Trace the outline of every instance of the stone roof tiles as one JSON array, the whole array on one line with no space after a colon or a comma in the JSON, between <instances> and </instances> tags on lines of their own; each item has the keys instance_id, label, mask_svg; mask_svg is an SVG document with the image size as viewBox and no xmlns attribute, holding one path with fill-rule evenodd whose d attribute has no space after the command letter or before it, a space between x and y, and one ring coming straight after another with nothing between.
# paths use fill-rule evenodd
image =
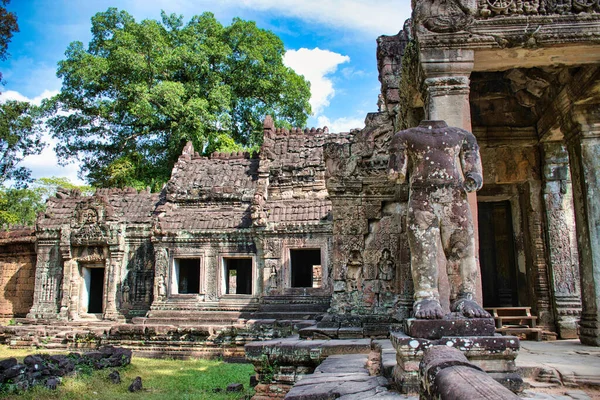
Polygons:
<instances>
[{"instance_id":1,"label":"stone roof tiles","mask_svg":"<svg viewBox=\"0 0 600 400\"><path fill-rule=\"evenodd\" d=\"M77 210L88 208L97 210L101 209L99 222L106 221L149 224L152 222L152 214L159 200L159 194L146 191L140 191L130 188L124 189L98 189L93 196L82 196L76 191L59 190L56 196L48 199L46 212L38 218L38 227L47 229L58 228L64 225L69 225L78 219Z\"/></svg>"},{"instance_id":2,"label":"stone roof tiles","mask_svg":"<svg viewBox=\"0 0 600 400\"><path fill-rule=\"evenodd\" d=\"M157 225L159 229L166 232L181 231L229 231L239 229L251 228L252 223L248 204L239 204L239 205L222 208L218 206L197 208L187 207L174 207L170 209L163 215L159 217Z\"/></svg>"},{"instance_id":3,"label":"stone roof tiles","mask_svg":"<svg viewBox=\"0 0 600 400\"><path fill-rule=\"evenodd\" d=\"M332 208L331 202L327 199L320 200L316 199L310 202L302 201L284 201L268 204L267 208L269 221L275 224L315 224L327 220Z\"/></svg>"},{"instance_id":4,"label":"stone roof tiles","mask_svg":"<svg viewBox=\"0 0 600 400\"><path fill-rule=\"evenodd\" d=\"M258 159L249 158L249 154L241 153L234 153L234 155L228 155L221 153L215 153L210 159L197 156L191 157L184 152L175 166L171 179L167 185L167 200L173 202L224 201L251 201L255 190L258 177Z\"/></svg>"}]
</instances>

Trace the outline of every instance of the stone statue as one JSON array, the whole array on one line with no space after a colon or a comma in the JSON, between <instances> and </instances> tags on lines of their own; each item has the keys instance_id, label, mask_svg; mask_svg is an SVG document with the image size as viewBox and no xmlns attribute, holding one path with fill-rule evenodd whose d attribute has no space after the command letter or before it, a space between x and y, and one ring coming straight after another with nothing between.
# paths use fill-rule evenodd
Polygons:
<instances>
[{"instance_id":1,"label":"stone statue","mask_svg":"<svg viewBox=\"0 0 600 400\"><path fill-rule=\"evenodd\" d=\"M408 209L408 237L411 254L411 268L414 285L414 297L413 316L418 319L439 319L445 316L439 300L438 279L438 242L442 245L445 255L450 291L451 311L460 313L469 318L488 318L489 314L474 300L477 272L472 216L466 194L482 188L483 179L479 148L473 135L465 130L448 126L444 121L422 121L419 126L396 133L390 144L389 179L399 184L403 184L408 176L410 191Z\"/></svg>"}]
</instances>

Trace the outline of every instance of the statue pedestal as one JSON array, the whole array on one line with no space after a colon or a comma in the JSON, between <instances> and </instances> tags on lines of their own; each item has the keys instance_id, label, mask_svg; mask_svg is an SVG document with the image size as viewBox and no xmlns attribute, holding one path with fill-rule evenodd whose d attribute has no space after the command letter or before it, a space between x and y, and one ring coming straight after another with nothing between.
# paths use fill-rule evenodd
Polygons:
<instances>
[{"instance_id":1,"label":"statue pedestal","mask_svg":"<svg viewBox=\"0 0 600 400\"><path fill-rule=\"evenodd\" d=\"M521 390L523 385L522 377L518 374L515 362L520 346L520 340L514 336L491 335L487 336L472 336L466 335L456 336L446 335L433 339L413 337L401 332L390 332L390 339L396 351L397 364L393 371L393 381L400 393L419 393L419 366L425 350L434 345L444 345L460 349L470 362L481 368L503 385L514 392ZM419 320L419 322L406 322L413 332L419 330L427 332L432 332L432 322L444 327L442 331L447 332L445 320L435 320L431 321ZM465 319L463 323L458 325L457 331L467 332L464 326L474 324L479 327L488 325L484 322L479 323L474 319Z\"/></svg>"},{"instance_id":2,"label":"statue pedestal","mask_svg":"<svg viewBox=\"0 0 600 400\"><path fill-rule=\"evenodd\" d=\"M438 339L449 336L494 336L495 332L495 322L493 318L479 318L473 319L467 318L450 313L442 319L429 320L412 318L405 320L405 331L410 337L429 339Z\"/></svg>"}]
</instances>

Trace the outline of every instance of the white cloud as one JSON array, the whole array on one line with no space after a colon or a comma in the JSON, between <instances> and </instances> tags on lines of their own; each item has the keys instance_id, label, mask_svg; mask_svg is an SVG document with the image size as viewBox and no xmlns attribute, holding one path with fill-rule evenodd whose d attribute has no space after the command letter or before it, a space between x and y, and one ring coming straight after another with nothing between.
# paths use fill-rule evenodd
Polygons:
<instances>
[{"instance_id":1,"label":"white cloud","mask_svg":"<svg viewBox=\"0 0 600 400\"><path fill-rule=\"evenodd\" d=\"M331 99L335 94L333 82L327 75L335 73L339 65L350 61L350 57L327 50L323 50L318 48L312 49L302 48L298 50L288 50L284 57L284 64L291 68L297 73L304 76L311 84L311 97L310 102L312 109L314 115L318 115L323 109L329 105Z\"/></svg>"},{"instance_id":2,"label":"white cloud","mask_svg":"<svg viewBox=\"0 0 600 400\"><path fill-rule=\"evenodd\" d=\"M32 170L32 178L50 177L54 176L67 178L74 184L82 185L85 183L76 176L79 169L79 163L75 162L66 166L60 166L53 147L57 144L56 139L52 138L49 132L45 131L43 134L42 140L46 145L41 154L28 156L19 164ZM0 96L0 102L4 102L9 100L26 101L34 104L39 105L43 99L51 97L59 92L55 91L44 90L41 94L33 98L28 98L20 93L15 91L9 91L3 92Z\"/></svg>"},{"instance_id":3,"label":"white cloud","mask_svg":"<svg viewBox=\"0 0 600 400\"><path fill-rule=\"evenodd\" d=\"M0 95L0 103L11 100L30 102L31 103L39 106L44 99L52 97L60 92L56 91L45 90L39 95L35 97L30 99L18 92L9 90L4 92Z\"/></svg>"},{"instance_id":4,"label":"white cloud","mask_svg":"<svg viewBox=\"0 0 600 400\"><path fill-rule=\"evenodd\" d=\"M128 0L123 7L136 13L146 14L150 10L164 9L169 12L185 13L187 18L203 9L220 10L238 10L242 8L253 11L280 13L288 17L295 17L315 25L362 32L375 36L383 34L395 34L401 30L406 19L410 18L411 8L411 0L379 0L375 3L371 0L223 0L216 2L212 0ZM158 18L153 13L152 18Z\"/></svg>"},{"instance_id":5,"label":"white cloud","mask_svg":"<svg viewBox=\"0 0 600 400\"><path fill-rule=\"evenodd\" d=\"M330 132L335 133L348 132L353 129L361 129L365 127L364 119L357 118L345 117L339 118L332 121L326 116L319 116L317 119L319 127L323 127L327 126Z\"/></svg>"},{"instance_id":6,"label":"white cloud","mask_svg":"<svg viewBox=\"0 0 600 400\"><path fill-rule=\"evenodd\" d=\"M296 17L312 23L319 23L347 30L357 30L378 36L382 34L395 34L401 30L406 19L410 17L411 9L411 0L380 0L376 2L369 0L268 0L227 0L223 3L233 3L238 6L264 11L275 11L291 17Z\"/></svg>"}]
</instances>

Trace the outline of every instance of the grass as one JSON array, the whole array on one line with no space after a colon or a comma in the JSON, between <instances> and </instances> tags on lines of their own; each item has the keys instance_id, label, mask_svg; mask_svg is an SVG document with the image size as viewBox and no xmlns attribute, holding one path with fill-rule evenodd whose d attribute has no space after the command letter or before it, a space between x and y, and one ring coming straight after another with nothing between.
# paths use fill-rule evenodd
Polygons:
<instances>
[{"instance_id":1,"label":"grass","mask_svg":"<svg viewBox=\"0 0 600 400\"><path fill-rule=\"evenodd\" d=\"M191 359L192 360L150 359L133 357L130 365L119 369L122 383L117 385L110 383L108 376L112 369L95 371L88 375L80 374L64 378L58 389L53 391L37 387L17 395L0 395L2 399L19 400L50 399L87 399L102 400L125 399L152 399L169 400L173 399L228 400L250 398L253 392L249 387L249 378L254 372L251 364L236 364L215 360ZM15 357L21 360L26 355L36 353L28 350L13 350L0 345L0 358ZM127 388L136 376L142 377L144 389L140 392L130 393ZM243 383L245 392L226 393L224 388L231 383ZM220 393L214 393L212 389L221 389Z\"/></svg>"}]
</instances>

